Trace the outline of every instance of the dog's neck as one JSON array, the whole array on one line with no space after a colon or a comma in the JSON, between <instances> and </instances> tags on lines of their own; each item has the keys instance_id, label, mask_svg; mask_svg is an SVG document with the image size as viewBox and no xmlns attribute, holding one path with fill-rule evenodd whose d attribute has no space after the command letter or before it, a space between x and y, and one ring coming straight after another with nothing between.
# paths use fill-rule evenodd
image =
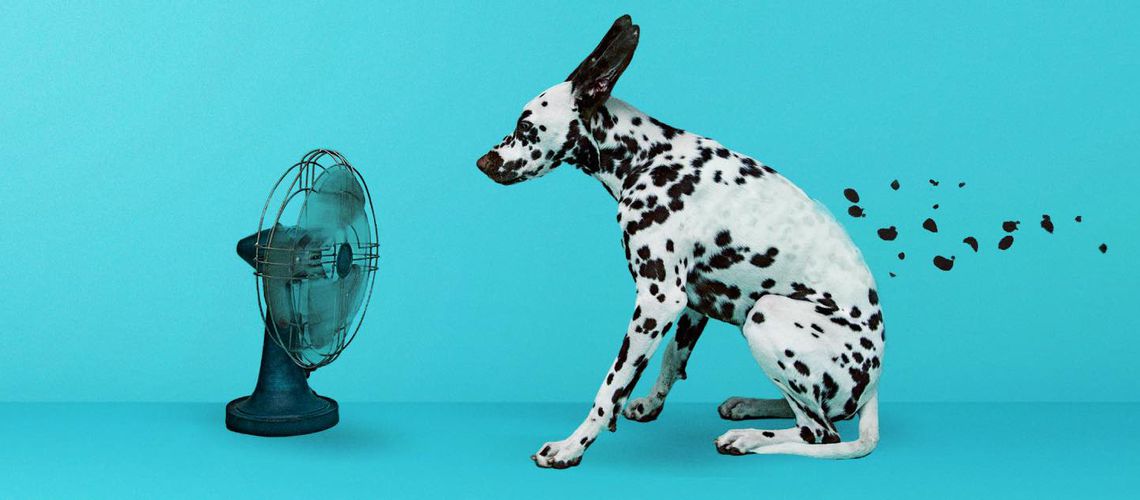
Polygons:
<instances>
[{"instance_id":1,"label":"dog's neck","mask_svg":"<svg viewBox=\"0 0 1140 500\"><path fill-rule=\"evenodd\" d=\"M591 176L600 181L611 196L618 200L625 180L636 171L649 165L659 156L671 156L674 140L687 134L683 131L666 125L626 103L612 97L597 111L569 161Z\"/></svg>"}]
</instances>

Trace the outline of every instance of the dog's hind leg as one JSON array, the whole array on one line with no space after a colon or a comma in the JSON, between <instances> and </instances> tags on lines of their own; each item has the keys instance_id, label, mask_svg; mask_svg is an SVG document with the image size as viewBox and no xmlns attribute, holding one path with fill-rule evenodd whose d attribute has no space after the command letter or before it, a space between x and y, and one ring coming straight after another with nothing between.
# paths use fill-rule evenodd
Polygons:
<instances>
[{"instance_id":1,"label":"dog's hind leg","mask_svg":"<svg viewBox=\"0 0 1140 500\"><path fill-rule=\"evenodd\" d=\"M666 398L677 379L685 379L687 376L685 371L688 360L697 341L708 321L707 317L687 307L677 321L676 333L665 349L658 378L647 396L631 400L622 414L628 419L641 422L656 420L662 410Z\"/></svg>"},{"instance_id":2,"label":"dog's hind leg","mask_svg":"<svg viewBox=\"0 0 1140 500\"><path fill-rule=\"evenodd\" d=\"M878 428L877 394L872 394L859 411L859 437L853 441L818 443L814 441L812 426L800 426L795 428L775 430L747 429L737 429L728 431L716 440L717 450L723 454L737 455L750 454L789 454L822 458L839 459L860 458L871 453L877 445L879 437ZM838 439L838 434L824 434L830 439Z\"/></svg>"},{"instance_id":3,"label":"dog's hind leg","mask_svg":"<svg viewBox=\"0 0 1140 500\"><path fill-rule=\"evenodd\" d=\"M749 313L747 322L742 329L754 356L765 373L784 394L796 421L796 428L782 430L738 429L727 432L716 440L718 452L739 455L750 453L783 453L825 458L857 458L870 453L878 443L878 426L876 389L882 354L881 315L875 306L867 307L873 314L861 322L862 313L848 314L836 307L820 307L818 303L779 296L765 296L759 300ZM858 440L842 442L833 421L853 416L861 408Z\"/></svg>"}]
</instances>

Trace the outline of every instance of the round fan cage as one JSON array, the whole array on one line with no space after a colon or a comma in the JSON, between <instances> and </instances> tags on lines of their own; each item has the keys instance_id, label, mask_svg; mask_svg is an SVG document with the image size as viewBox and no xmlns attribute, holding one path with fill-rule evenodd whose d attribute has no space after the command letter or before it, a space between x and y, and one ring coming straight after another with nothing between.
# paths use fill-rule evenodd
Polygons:
<instances>
[{"instance_id":1,"label":"round fan cage","mask_svg":"<svg viewBox=\"0 0 1140 500\"><path fill-rule=\"evenodd\" d=\"M259 220L259 233L255 248L255 278L260 312L270 338L287 353L294 363L309 372L335 361L356 336L368 307L378 266L378 233L372 199L367 186L359 172L339 153L332 150L319 149L310 152L285 172L274 185L266 202ZM280 259L281 250L296 251L273 246L281 232L290 230L290 221L296 221L298 227L321 176L332 172L347 175L359 186L359 194L363 196L361 214L366 220L322 245L318 250L307 249L314 264L320 258L320 266L334 270L350 266L351 272L366 273L355 277L361 287L359 310L318 345L311 345L309 326L303 314L310 290L287 285L299 282L297 276L280 276L272 270L283 268L274 258ZM288 312L274 311L271 305L270 290L279 291L282 284L292 308ZM335 307L344 312L353 305L337 303Z\"/></svg>"}]
</instances>

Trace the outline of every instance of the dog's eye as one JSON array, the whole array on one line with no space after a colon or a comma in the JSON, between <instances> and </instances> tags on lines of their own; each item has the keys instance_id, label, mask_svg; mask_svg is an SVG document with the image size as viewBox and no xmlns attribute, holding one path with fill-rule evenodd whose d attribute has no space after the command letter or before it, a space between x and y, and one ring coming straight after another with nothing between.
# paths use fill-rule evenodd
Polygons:
<instances>
[{"instance_id":1,"label":"dog's eye","mask_svg":"<svg viewBox=\"0 0 1140 500\"><path fill-rule=\"evenodd\" d=\"M530 131L533 126L531 122L523 120L518 123L516 131L521 134L524 134Z\"/></svg>"}]
</instances>

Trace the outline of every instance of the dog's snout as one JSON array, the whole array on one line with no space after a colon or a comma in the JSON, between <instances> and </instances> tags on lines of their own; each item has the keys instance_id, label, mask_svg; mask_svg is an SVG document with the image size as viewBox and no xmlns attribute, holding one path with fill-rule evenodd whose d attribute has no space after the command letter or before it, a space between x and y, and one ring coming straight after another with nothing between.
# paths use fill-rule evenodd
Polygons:
<instances>
[{"instance_id":1,"label":"dog's snout","mask_svg":"<svg viewBox=\"0 0 1140 500\"><path fill-rule=\"evenodd\" d=\"M500 155L496 151L491 151L479 158L476 163L479 169L485 172L493 171L502 165L503 161Z\"/></svg>"}]
</instances>

